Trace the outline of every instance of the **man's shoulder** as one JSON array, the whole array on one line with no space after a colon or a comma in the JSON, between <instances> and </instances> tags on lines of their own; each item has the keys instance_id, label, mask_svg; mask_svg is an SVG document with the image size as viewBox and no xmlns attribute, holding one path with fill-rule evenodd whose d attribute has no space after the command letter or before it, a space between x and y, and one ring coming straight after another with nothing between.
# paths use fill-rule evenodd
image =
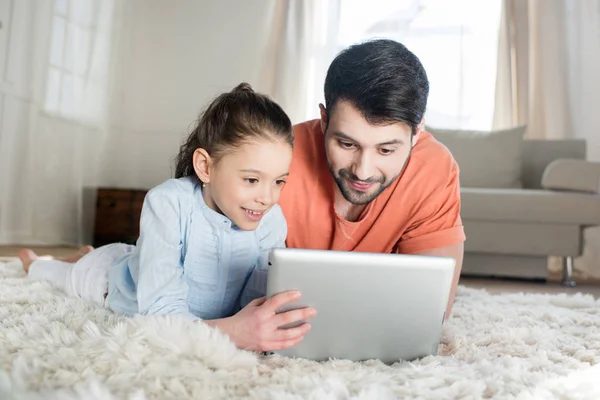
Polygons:
<instances>
[{"instance_id":1,"label":"man's shoulder","mask_svg":"<svg viewBox=\"0 0 600 400\"><path fill-rule=\"evenodd\" d=\"M294 139L293 162L293 168L302 165L310 166L314 167L316 162L322 161L324 156L323 135L321 127L320 120L316 119L297 124L293 126Z\"/></svg>"},{"instance_id":2,"label":"man's shoulder","mask_svg":"<svg viewBox=\"0 0 600 400\"><path fill-rule=\"evenodd\" d=\"M303 147L308 146L313 147L317 143L322 143L323 133L319 119L315 119L296 124L293 126L294 142L296 147L297 146Z\"/></svg>"},{"instance_id":3,"label":"man's shoulder","mask_svg":"<svg viewBox=\"0 0 600 400\"><path fill-rule=\"evenodd\" d=\"M293 130L294 136L299 136L299 138L304 139L312 137L316 135L322 135L323 133L321 129L320 119L314 119L308 121L302 122L294 125Z\"/></svg>"},{"instance_id":4,"label":"man's shoulder","mask_svg":"<svg viewBox=\"0 0 600 400\"><path fill-rule=\"evenodd\" d=\"M287 220L305 218L306 209L315 205L315 201L324 190L323 183L327 180L321 178L330 173L327 165L323 141L323 135L320 124L320 120L313 120L294 125L294 146L292 162L290 168L290 173L285 187L282 191L279 201Z\"/></svg>"},{"instance_id":5,"label":"man's shoulder","mask_svg":"<svg viewBox=\"0 0 600 400\"><path fill-rule=\"evenodd\" d=\"M445 145L440 142L429 132L423 131L414 147L411 157L415 162L417 170L413 171L419 176L427 176L429 181L435 177L442 179L446 179L454 174L458 173L458 166L451 152Z\"/></svg>"}]
</instances>

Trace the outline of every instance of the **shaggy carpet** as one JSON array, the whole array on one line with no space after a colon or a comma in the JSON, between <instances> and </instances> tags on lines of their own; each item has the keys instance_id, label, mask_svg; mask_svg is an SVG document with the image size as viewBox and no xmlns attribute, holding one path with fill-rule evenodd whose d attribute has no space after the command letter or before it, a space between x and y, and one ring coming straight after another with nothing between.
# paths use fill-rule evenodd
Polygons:
<instances>
[{"instance_id":1,"label":"shaggy carpet","mask_svg":"<svg viewBox=\"0 0 600 400\"><path fill-rule=\"evenodd\" d=\"M600 399L600 343L600 301L588 295L501 294L491 295L484 291L460 287L453 314L445 327L438 355L411 362L400 362L390 366L374 361L358 363L336 360L321 363L270 356L264 357L238 350L219 332L200 324L191 324L174 317L149 318L125 318L80 300L68 298L45 282L28 280L17 262L0 264L0 399L7 399L206 399L385 399L408 398L431 399Z\"/></svg>"}]
</instances>

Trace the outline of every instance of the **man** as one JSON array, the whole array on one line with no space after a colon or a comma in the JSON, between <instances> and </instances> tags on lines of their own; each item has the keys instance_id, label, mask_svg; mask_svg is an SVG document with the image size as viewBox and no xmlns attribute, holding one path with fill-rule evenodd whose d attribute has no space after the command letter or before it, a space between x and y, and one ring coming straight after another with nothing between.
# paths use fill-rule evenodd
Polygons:
<instances>
[{"instance_id":1,"label":"man","mask_svg":"<svg viewBox=\"0 0 600 400\"><path fill-rule=\"evenodd\" d=\"M429 86L425 70L416 56L401 44L390 40L376 40L352 46L338 55L329 67L325 82L325 105L320 105L321 119L295 125L295 144L290 176L279 200L288 224L287 247L301 248L430 255L453 257L457 262L446 316L450 314L462 265L464 234L460 213L459 172L456 162L448 150L423 129Z\"/></svg>"}]
</instances>

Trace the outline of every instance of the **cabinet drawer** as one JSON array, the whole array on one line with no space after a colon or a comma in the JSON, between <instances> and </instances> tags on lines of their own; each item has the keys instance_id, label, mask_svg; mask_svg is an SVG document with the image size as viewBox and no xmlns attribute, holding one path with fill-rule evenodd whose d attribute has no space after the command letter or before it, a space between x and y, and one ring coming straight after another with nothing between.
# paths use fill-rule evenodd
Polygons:
<instances>
[{"instance_id":1,"label":"cabinet drawer","mask_svg":"<svg viewBox=\"0 0 600 400\"><path fill-rule=\"evenodd\" d=\"M97 206L97 211L104 211L112 213L125 213L129 212L134 197L134 193L126 192L122 192L112 190L107 192L98 191Z\"/></svg>"},{"instance_id":2,"label":"cabinet drawer","mask_svg":"<svg viewBox=\"0 0 600 400\"><path fill-rule=\"evenodd\" d=\"M106 244L118 242L131 243L135 243L139 235L139 221L144 197L147 192L142 190L116 189L98 189L96 208L96 212L94 234L94 246L100 246Z\"/></svg>"}]
</instances>

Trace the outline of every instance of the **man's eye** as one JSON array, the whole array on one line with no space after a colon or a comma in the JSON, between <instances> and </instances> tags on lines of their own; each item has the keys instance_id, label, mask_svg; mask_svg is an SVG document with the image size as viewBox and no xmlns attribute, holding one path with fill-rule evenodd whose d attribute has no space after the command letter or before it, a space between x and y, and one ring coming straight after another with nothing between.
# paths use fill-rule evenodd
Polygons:
<instances>
[{"instance_id":1,"label":"man's eye","mask_svg":"<svg viewBox=\"0 0 600 400\"><path fill-rule=\"evenodd\" d=\"M353 143L344 141L338 141L339 145L343 148L344 148L348 149L353 147L354 145Z\"/></svg>"},{"instance_id":2,"label":"man's eye","mask_svg":"<svg viewBox=\"0 0 600 400\"><path fill-rule=\"evenodd\" d=\"M392 154L395 150L394 149L390 149L382 148L379 150L382 155L388 155Z\"/></svg>"},{"instance_id":3,"label":"man's eye","mask_svg":"<svg viewBox=\"0 0 600 400\"><path fill-rule=\"evenodd\" d=\"M254 178L245 178L245 181L250 184L254 184L258 183L258 179Z\"/></svg>"}]
</instances>

